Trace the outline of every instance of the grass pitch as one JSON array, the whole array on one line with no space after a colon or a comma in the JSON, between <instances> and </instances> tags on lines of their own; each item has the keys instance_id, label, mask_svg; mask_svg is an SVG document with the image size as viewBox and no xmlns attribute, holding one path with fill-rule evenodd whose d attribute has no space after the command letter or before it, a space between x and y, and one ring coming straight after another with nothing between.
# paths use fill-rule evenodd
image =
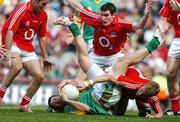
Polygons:
<instances>
[{"instance_id":1,"label":"grass pitch","mask_svg":"<svg viewBox=\"0 0 180 122\"><path fill-rule=\"evenodd\" d=\"M34 113L25 113L19 112L17 111L17 107L11 106L5 106L0 109L0 122L180 122L180 116L176 116L172 117L168 116L164 116L163 118L159 119L149 119L137 116L137 113L133 112L127 112L125 116L111 116L93 115L77 115L73 114L57 113L50 113L46 112L46 108L48 107L40 106L32 107L32 111L33 109Z\"/></svg>"}]
</instances>

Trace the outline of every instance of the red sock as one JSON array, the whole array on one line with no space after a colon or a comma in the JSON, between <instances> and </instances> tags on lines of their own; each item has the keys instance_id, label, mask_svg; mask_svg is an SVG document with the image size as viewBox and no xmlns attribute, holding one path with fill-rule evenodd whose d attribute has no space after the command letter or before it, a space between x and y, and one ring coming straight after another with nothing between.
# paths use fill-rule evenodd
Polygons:
<instances>
[{"instance_id":1,"label":"red sock","mask_svg":"<svg viewBox=\"0 0 180 122\"><path fill-rule=\"evenodd\" d=\"M179 94L175 95L171 95L170 97L172 110L176 112L179 112L180 110L180 105Z\"/></svg>"},{"instance_id":2,"label":"red sock","mask_svg":"<svg viewBox=\"0 0 180 122\"><path fill-rule=\"evenodd\" d=\"M4 96L5 92L6 92L7 88L1 85L0 86L0 98L1 100Z\"/></svg>"},{"instance_id":3,"label":"red sock","mask_svg":"<svg viewBox=\"0 0 180 122\"><path fill-rule=\"evenodd\" d=\"M29 104L29 103L31 100L32 99L26 96L24 96L20 104L22 106Z\"/></svg>"}]
</instances>

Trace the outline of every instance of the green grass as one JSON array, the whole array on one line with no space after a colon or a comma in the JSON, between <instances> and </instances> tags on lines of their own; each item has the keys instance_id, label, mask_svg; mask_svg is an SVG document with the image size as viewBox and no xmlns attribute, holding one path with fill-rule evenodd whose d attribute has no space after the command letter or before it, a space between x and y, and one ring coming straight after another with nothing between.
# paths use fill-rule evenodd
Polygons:
<instances>
[{"instance_id":1,"label":"green grass","mask_svg":"<svg viewBox=\"0 0 180 122\"><path fill-rule=\"evenodd\" d=\"M46 112L46 108L48 107L36 106L38 107L32 107L32 111L33 109L34 113L25 113L19 112L17 111L17 107L11 106L5 106L0 109L0 122L156 122L176 122L180 121L180 117L175 116L175 117L164 116L163 118L159 119L150 119L139 117L138 118L137 113L133 112L127 112L125 116L111 116L93 115L77 115L73 114L57 113L50 113Z\"/></svg>"}]
</instances>

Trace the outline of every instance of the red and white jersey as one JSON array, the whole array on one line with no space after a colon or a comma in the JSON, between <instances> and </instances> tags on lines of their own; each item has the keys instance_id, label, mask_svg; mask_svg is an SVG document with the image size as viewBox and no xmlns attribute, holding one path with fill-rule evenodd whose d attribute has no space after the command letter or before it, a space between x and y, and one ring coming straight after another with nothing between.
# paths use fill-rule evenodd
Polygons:
<instances>
[{"instance_id":1,"label":"red and white jersey","mask_svg":"<svg viewBox=\"0 0 180 122\"><path fill-rule=\"evenodd\" d=\"M45 36L46 36L47 29L46 31L47 17L47 15L45 11L43 9L37 16L34 12L33 14L32 1L30 1L28 2L19 4L12 12L10 15L10 16L3 26L2 35L2 43L5 44L7 30L9 30L13 31L14 34L13 39L13 43L14 43L21 49L29 52L33 52L34 50L32 43L34 35L37 33L38 37L41 38Z\"/></svg>"},{"instance_id":2,"label":"red and white jersey","mask_svg":"<svg viewBox=\"0 0 180 122\"><path fill-rule=\"evenodd\" d=\"M128 69L125 75L120 75L118 79L118 81L124 84L124 86L120 87L123 89L123 93L128 97L130 98L128 99L136 99L142 102L143 103L149 103L155 112L155 113L159 113L162 112L162 111L159 100L157 96L153 96L149 98L136 96L136 94L137 90L143 86L145 84L149 82L151 82L151 81L144 77L141 73L141 72L134 68L128 68Z\"/></svg>"},{"instance_id":3,"label":"red and white jersey","mask_svg":"<svg viewBox=\"0 0 180 122\"><path fill-rule=\"evenodd\" d=\"M168 22L171 23L174 28L175 34L176 37L180 37L180 11L174 11L170 5L170 0L166 0L166 1L163 6L160 12L160 15L167 18Z\"/></svg>"},{"instance_id":4,"label":"red and white jersey","mask_svg":"<svg viewBox=\"0 0 180 122\"><path fill-rule=\"evenodd\" d=\"M107 26L103 26L103 24L101 18L101 14L99 13L93 12L87 9L83 9L80 14L81 20L87 24L88 24L94 27L94 37L93 46L95 54L101 56L109 56L118 53L123 48L125 43L127 40L127 34L131 32L133 32L133 28L132 23L129 22L122 17L118 16L115 16L111 24Z\"/></svg>"}]
</instances>

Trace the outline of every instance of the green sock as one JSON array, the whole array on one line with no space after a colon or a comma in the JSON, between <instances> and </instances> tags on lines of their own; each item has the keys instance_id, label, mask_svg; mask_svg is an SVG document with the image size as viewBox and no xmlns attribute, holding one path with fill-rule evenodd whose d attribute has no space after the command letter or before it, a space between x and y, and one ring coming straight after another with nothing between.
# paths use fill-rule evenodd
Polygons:
<instances>
[{"instance_id":1,"label":"green sock","mask_svg":"<svg viewBox=\"0 0 180 122\"><path fill-rule=\"evenodd\" d=\"M159 46L160 42L159 42L157 37L154 37L151 41L146 44L146 47L150 53L153 51Z\"/></svg>"},{"instance_id":2,"label":"green sock","mask_svg":"<svg viewBox=\"0 0 180 122\"><path fill-rule=\"evenodd\" d=\"M79 35L80 35L80 31L77 25L78 24L72 23L69 27L71 31L75 38L76 37Z\"/></svg>"}]
</instances>

